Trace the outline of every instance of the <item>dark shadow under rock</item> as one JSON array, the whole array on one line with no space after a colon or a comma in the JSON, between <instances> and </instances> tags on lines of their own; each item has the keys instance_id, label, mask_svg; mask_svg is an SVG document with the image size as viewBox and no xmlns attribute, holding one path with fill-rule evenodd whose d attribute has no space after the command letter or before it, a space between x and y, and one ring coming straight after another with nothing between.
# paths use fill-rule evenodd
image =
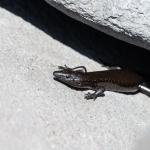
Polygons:
<instances>
[{"instance_id":1,"label":"dark shadow under rock","mask_svg":"<svg viewBox=\"0 0 150 150\"><path fill-rule=\"evenodd\" d=\"M43 0L28 0L24 1L20 0L0 0L0 6L17 15L21 17L25 20L31 23L57 40L71 47L75 50L86 56L106 65L113 66L119 66L125 68L131 69L138 72L149 76L150 74L149 66L150 62L150 51L146 50L124 42L116 39L94 29L88 26L70 18L65 15L49 5Z\"/></svg>"}]
</instances>

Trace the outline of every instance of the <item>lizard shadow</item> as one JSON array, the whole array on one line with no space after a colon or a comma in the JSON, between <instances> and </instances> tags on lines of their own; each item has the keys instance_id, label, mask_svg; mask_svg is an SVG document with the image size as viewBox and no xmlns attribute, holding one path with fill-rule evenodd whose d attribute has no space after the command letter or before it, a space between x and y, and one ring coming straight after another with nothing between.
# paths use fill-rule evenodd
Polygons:
<instances>
[{"instance_id":1,"label":"lizard shadow","mask_svg":"<svg viewBox=\"0 0 150 150\"><path fill-rule=\"evenodd\" d=\"M47 4L44 0L28 0L24 1L20 0L0 0L0 7L4 8L13 13L21 17L25 20L29 22L55 39L71 47L75 50L88 57L105 65L114 66L119 66L125 68L131 69L144 75L149 79L150 71L149 67L150 61L150 51L138 47L124 42L107 35L88 26L68 17L51 6Z\"/></svg>"}]
</instances>

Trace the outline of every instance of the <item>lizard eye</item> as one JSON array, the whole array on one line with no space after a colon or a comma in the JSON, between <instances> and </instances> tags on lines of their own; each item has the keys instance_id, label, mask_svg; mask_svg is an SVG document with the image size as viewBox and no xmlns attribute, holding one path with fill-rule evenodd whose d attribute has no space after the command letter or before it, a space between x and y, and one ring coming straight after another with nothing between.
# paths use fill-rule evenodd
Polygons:
<instances>
[{"instance_id":1,"label":"lizard eye","mask_svg":"<svg viewBox=\"0 0 150 150\"><path fill-rule=\"evenodd\" d=\"M66 78L70 78L70 75L66 75Z\"/></svg>"},{"instance_id":2,"label":"lizard eye","mask_svg":"<svg viewBox=\"0 0 150 150\"><path fill-rule=\"evenodd\" d=\"M79 85L81 85L80 81L78 84Z\"/></svg>"}]
</instances>

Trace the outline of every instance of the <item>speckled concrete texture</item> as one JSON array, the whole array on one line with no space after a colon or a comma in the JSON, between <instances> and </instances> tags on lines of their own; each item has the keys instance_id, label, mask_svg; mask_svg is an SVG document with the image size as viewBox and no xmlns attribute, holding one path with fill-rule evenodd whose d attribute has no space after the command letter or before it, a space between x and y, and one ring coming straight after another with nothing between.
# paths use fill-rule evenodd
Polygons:
<instances>
[{"instance_id":1,"label":"speckled concrete texture","mask_svg":"<svg viewBox=\"0 0 150 150\"><path fill-rule=\"evenodd\" d=\"M149 137L150 121L150 98L142 94L131 95L127 95L110 92L106 92L106 96L95 101L86 101L84 98L84 91L79 91L73 90L60 83L53 80L53 71L57 70L57 66L66 64L72 67L80 65L85 65L89 71L101 70L106 69L99 63L80 53L64 42L62 42L50 34L48 34L30 22L14 13L7 8L7 9L0 7L0 149L3 150L56 150L126 150L139 150L139 144L144 146L148 146L149 140L147 143L144 139ZM68 39L62 33L60 36L67 43L72 40L73 41L75 35L70 32L66 34L70 35ZM61 32L62 26L55 25L57 28L49 28L55 32ZM56 16L50 19L55 23ZM80 48L84 49L83 43L80 43ZM19 9L19 14L22 9ZM67 21L64 17L63 20Z\"/></svg>"},{"instance_id":2,"label":"speckled concrete texture","mask_svg":"<svg viewBox=\"0 0 150 150\"><path fill-rule=\"evenodd\" d=\"M48 3L60 10L69 16L87 24L93 27L114 37L133 44L143 47L149 50L150 50L150 22L149 24L150 16L150 1L148 0L94 0L77 0L79 1L73 0L46 0Z\"/></svg>"}]
</instances>

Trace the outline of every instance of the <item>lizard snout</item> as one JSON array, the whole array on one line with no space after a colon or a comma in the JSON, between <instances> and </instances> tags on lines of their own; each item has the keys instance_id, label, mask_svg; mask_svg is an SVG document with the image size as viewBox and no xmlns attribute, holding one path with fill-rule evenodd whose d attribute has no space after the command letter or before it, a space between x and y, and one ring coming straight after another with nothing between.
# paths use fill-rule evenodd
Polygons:
<instances>
[{"instance_id":1,"label":"lizard snout","mask_svg":"<svg viewBox=\"0 0 150 150\"><path fill-rule=\"evenodd\" d=\"M60 71L54 71L53 74L54 78L58 79L62 77L62 72Z\"/></svg>"}]
</instances>

